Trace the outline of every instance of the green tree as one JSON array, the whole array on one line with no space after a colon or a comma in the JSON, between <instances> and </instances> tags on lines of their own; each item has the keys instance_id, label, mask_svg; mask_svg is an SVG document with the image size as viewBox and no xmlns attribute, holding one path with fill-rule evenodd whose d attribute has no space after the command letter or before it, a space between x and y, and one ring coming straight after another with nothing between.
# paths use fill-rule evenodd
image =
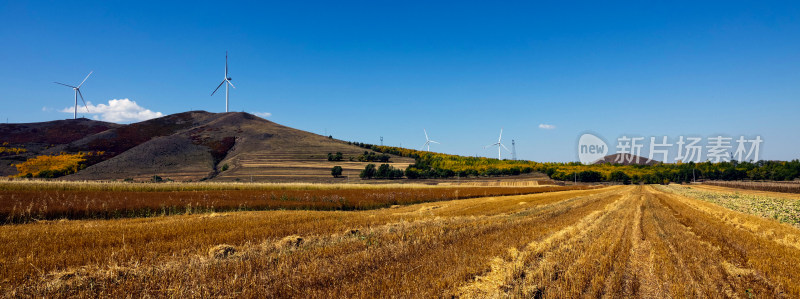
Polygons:
<instances>
[{"instance_id":1,"label":"green tree","mask_svg":"<svg viewBox=\"0 0 800 299\"><path fill-rule=\"evenodd\" d=\"M341 166L335 166L331 169L331 173L334 178L337 178L341 176L343 172L343 170Z\"/></svg>"},{"instance_id":2,"label":"green tree","mask_svg":"<svg viewBox=\"0 0 800 299\"><path fill-rule=\"evenodd\" d=\"M377 178L384 179L389 178L389 174L391 173L391 166L388 164L381 164L378 168L376 175Z\"/></svg>"},{"instance_id":3,"label":"green tree","mask_svg":"<svg viewBox=\"0 0 800 299\"><path fill-rule=\"evenodd\" d=\"M609 177L609 180L615 182L619 182L627 185L631 183L631 178L625 172L617 170L617 171L612 172Z\"/></svg>"},{"instance_id":4,"label":"green tree","mask_svg":"<svg viewBox=\"0 0 800 299\"><path fill-rule=\"evenodd\" d=\"M410 165L406 168L405 175L405 176L409 178L410 179L416 179L420 178L421 175L419 170L415 168L411 165Z\"/></svg>"},{"instance_id":5,"label":"green tree","mask_svg":"<svg viewBox=\"0 0 800 299\"><path fill-rule=\"evenodd\" d=\"M370 179L374 177L376 173L376 168L375 164L369 164L367 165L366 165L364 171L363 169L359 175L361 179Z\"/></svg>"}]
</instances>

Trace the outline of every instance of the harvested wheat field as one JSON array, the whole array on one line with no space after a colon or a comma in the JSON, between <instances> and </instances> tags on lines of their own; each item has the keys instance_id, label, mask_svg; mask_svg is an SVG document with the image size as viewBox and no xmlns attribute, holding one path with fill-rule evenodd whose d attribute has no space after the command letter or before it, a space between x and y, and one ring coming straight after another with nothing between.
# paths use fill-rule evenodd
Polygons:
<instances>
[{"instance_id":1,"label":"harvested wheat field","mask_svg":"<svg viewBox=\"0 0 800 299\"><path fill-rule=\"evenodd\" d=\"M800 297L800 229L774 220L731 210L712 203L653 186L613 186L604 188L440 201L361 211L246 211L103 220L54 220L0 226L0 282L3 297L309 297L313 298L392 297L545 297L564 298L609 296L658 297Z\"/></svg>"}]
</instances>

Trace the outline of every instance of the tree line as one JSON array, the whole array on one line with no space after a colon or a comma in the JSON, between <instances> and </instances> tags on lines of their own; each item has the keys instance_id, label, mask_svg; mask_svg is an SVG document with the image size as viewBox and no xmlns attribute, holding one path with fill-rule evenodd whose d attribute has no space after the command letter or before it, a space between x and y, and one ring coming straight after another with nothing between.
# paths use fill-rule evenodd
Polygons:
<instances>
[{"instance_id":1,"label":"tree line","mask_svg":"<svg viewBox=\"0 0 800 299\"><path fill-rule=\"evenodd\" d=\"M546 173L551 179L565 181L595 182L642 183L653 184L675 182L691 182L697 180L764 180L785 181L800 178L800 160L780 161L739 162L735 161L714 163L710 162L694 163L643 165L624 165L607 163L603 164L585 165L577 162L559 163L550 162L546 163L516 160L500 160L492 158L459 156L388 146L382 146L356 142L348 143L379 153L401 156L415 159L415 163L405 168L404 175L410 179L420 179L462 177L483 177L516 175L534 172Z\"/></svg>"}]
</instances>

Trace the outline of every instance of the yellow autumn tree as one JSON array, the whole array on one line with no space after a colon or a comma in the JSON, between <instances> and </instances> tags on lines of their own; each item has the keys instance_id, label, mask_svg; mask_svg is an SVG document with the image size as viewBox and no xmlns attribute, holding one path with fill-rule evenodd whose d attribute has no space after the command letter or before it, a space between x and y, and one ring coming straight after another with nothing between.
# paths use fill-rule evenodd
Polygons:
<instances>
[{"instance_id":1,"label":"yellow autumn tree","mask_svg":"<svg viewBox=\"0 0 800 299\"><path fill-rule=\"evenodd\" d=\"M14 177L34 177L51 178L71 174L76 172L79 170L81 163L85 161L88 154L84 153L70 154L62 153L58 155L43 155L32 158L20 164L14 165L19 173Z\"/></svg>"}]
</instances>

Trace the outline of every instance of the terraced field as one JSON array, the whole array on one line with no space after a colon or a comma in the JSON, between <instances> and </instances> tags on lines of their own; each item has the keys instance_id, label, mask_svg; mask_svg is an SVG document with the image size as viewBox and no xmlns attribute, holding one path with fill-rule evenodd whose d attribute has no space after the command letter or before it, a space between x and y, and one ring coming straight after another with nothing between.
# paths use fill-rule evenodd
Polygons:
<instances>
[{"instance_id":1,"label":"terraced field","mask_svg":"<svg viewBox=\"0 0 800 299\"><path fill-rule=\"evenodd\" d=\"M3 296L160 297L389 297L552 297L561 298L612 296L662 297L800 297L800 229L761 217L730 210L712 203L645 186L614 186L598 189L564 191L526 195L472 198L362 211L253 211L110 220L82 220L56 221L0 226L0 284Z\"/></svg>"},{"instance_id":2,"label":"terraced field","mask_svg":"<svg viewBox=\"0 0 800 299\"><path fill-rule=\"evenodd\" d=\"M229 181L236 179L247 182L251 179L255 181L286 182L295 182L299 180L305 182L341 182L357 180L360 172L370 163L378 165L383 164L379 162L362 162L345 160L341 161L327 161L325 148L304 147L300 149L286 149L279 152L271 152L267 154L243 154L235 163L239 167L230 171L221 173L217 178L218 180ZM409 165L415 163L412 158L392 157L390 166L405 170ZM331 175L332 166L341 166L343 170L343 178L334 179ZM358 149L343 153L348 157L360 155L363 151Z\"/></svg>"}]
</instances>

